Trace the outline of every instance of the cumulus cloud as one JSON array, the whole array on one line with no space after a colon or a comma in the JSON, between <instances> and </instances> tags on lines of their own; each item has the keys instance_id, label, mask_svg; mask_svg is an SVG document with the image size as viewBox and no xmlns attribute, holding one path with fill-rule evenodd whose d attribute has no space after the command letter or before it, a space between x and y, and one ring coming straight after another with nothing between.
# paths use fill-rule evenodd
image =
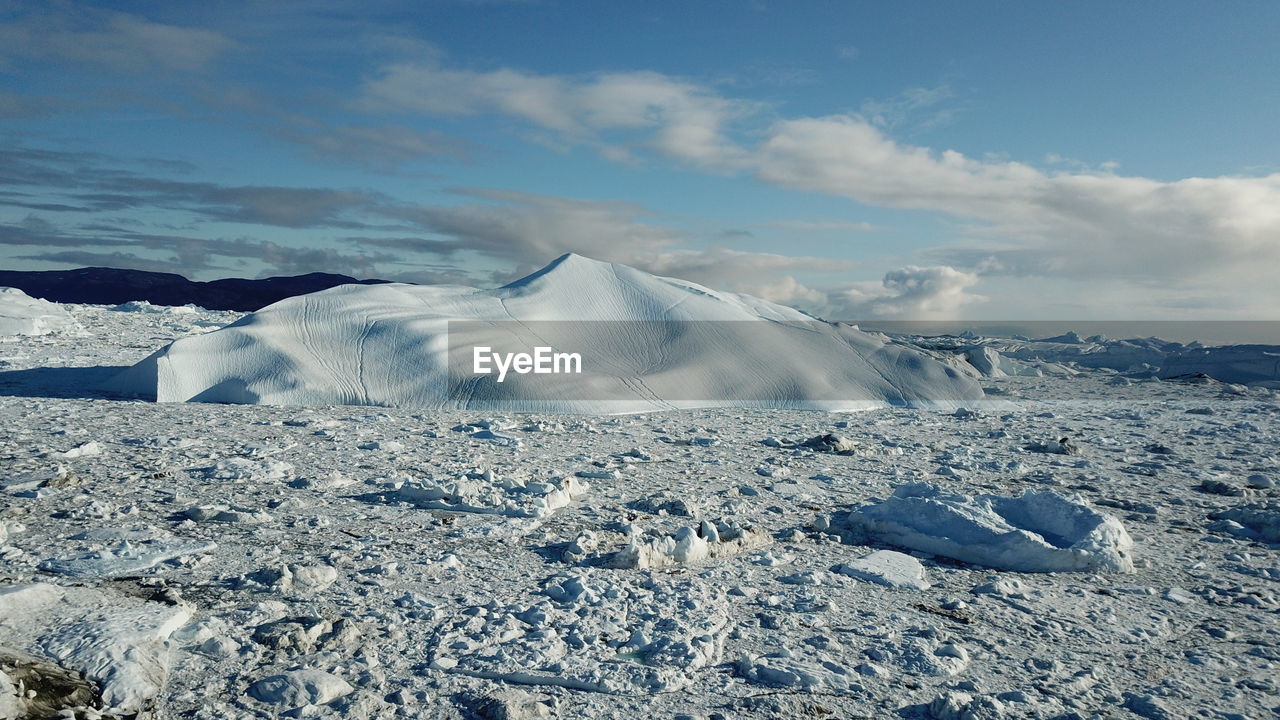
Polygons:
<instances>
[{"instance_id":1,"label":"cumulus cloud","mask_svg":"<svg viewBox=\"0 0 1280 720\"><path fill-rule=\"evenodd\" d=\"M944 213L969 222L958 239L933 254L935 263L973 268L979 262L999 262L1007 273L1137 281L1223 278L1240 271L1254 278L1280 261L1280 173L1259 177L1189 178L1171 182L1117 175L1108 168L1096 171L1071 168L1050 171L1020 162L973 158L956 151L903 144L886 134L910 115L935 109L952 94L946 86L913 90L885 101L869 101L855 114L781 119L748 134L732 132L732 125L761 108L722 96L709 87L655 73L619 73L582 77L531 74L508 69L483 72L452 70L427 65L393 65L363 89L365 107L439 115L494 113L516 118L571 142L595 143L610 140L612 130L642 132L641 146L714 172L746 173L778 186L845 197L870 205ZM630 160L626 152L606 155Z\"/></svg>"},{"instance_id":2,"label":"cumulus cloud","mask_svg":"<svg viewBox=\"0 0 1280 720\"><path fill-rule=\"evenodd\" d=\"M946 266L908 266L887 272L878 287L870 284L863 284L846 290L832 298L835 306L846 318L889 318L909 320L939 320L956 318L963 307L985 299L966 291L980 281L978 275Z\"/></svg>"},{"instance_id":3,"label":"cumulus cloud","mask_svg":"<svg viewBox=\"0 0 1280 720\"><path fill-rule=\"evenodd\" d=\"M1246 270L1252 263L1280 261L1280 247L1273 240L1280 235L1280 174L1261 177L1192 178L1168 182L1103 173L1048 173L1019 162L982 162L952 151L937 153L925 148L899 145L865 122L848 116L780 122L761 149L758 176L780 185L828 193L884 206L938 211L982 222L969 232L1004 242L968 243L938 251L940 258L962 262L994 259L1012 272L1093 278L1106 277L1145 278L1199 277L1228 270Z\"/></svg>"}]
</instances>

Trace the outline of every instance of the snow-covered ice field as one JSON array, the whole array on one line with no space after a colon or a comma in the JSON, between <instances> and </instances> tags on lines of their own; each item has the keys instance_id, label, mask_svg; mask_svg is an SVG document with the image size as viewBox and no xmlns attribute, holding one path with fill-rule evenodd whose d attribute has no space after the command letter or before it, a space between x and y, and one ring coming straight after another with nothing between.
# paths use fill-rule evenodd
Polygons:
<instances>
[{"instance_id":1,"label":"snow-covered ice field","mask_svg":"<svg viewBox=\"0 0 1280 720\"><path fill-rule=\"evenodd\" d=\"M0 343L0 717L86 705L155 717L694 718L1267 718L1280 714L1280 462L1276 391L1217 383L1121 379L1113 370L981 378L990 399L956 412L892 408L855 413L707 410L613 416L480 414L346 406L289 407L138 402L104 397L91 388L172 340L231 323L238 314L134 306L129 310L65 305L85 333L55 332Z\"/></svg>"}]
</instances>

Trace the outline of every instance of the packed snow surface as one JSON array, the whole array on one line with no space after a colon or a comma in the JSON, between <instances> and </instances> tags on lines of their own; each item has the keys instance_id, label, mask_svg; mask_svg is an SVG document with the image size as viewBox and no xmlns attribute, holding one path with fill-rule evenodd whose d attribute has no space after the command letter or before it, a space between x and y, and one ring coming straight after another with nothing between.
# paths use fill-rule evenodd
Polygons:
<instances>
[{"instance_id":1,"label":"packed snow surface","mask_svg":"<svg viewBox=\"0 0 1280 720\"><path fill-rule=\"evenodd\" d=\"M291 405L339 404L431 408L493 408L531 411L620 412L711 406L739 406L857 410L887 404L956 404L983 396L977 383L914 348L843 325L821 322L796 310L744 295L718 292L688 282L653 276L626 266L599 262L571 254L512 284L491 291L456 286L352 285L284 300L217 332L181 339L138 364L119 378L119 389L162 401L199 401ZM552 321L577 322L559 335L561 351L582 353L589 375L546 374L496 381L495 376L452 382L448 372L450 342L456 352L464 337L456 325L451 339L449 321L478 321L505 338L528 340L526 348L543 344Z\"/></svg>"},{"instance_id":2,"label":"packed snow surface","mask_svg":"<svg viewBox=\"0 0 1280 720\"><path fill-rule=\"evenodd\" d=\"M36 298L32 298L17 288L0 287L0 339L19 336L38 336L58 332L76 331L80 327L61 305Z\"/></svg>"}]
</instances>

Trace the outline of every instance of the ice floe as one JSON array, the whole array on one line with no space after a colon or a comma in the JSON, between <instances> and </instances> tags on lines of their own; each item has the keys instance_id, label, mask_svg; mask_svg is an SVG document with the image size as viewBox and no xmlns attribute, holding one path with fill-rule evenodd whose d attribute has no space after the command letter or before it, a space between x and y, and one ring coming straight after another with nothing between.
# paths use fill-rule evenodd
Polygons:
<instances>
[{"instance_id":1,"label":"ice floe","mask_svg":"<svg viewBox=\"0 0 1280 720\"><path fill-rule=\"evenodd\" d=\"M853 509L841 522L842 528L856 539L874 541L918 550L993 568L1027 572L1132 572L1134 568L1130 553L1134 544L1120 521L1081 502L1050 491L1028 491L1018 498L989 495L972 496L947 491L928 483L908 483L899 486L887 500Z\"/></svg>"}]
</instances>

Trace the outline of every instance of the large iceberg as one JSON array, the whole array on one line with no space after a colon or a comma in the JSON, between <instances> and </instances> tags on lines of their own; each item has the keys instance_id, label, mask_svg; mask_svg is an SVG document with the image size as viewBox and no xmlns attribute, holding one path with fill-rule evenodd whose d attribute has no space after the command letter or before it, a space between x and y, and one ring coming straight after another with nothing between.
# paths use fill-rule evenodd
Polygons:
<instances>
[{"instance_id":1,"label":"large iceberg","mask_svg":"<svg viewBox=\"0 0 1280 720\"><path fill-rule=\"evenodd\" d=\"M162 401L198 401L297 405L330 404L565 412L626 412L716 406L849 410L893 404L951 407L983 397L977 382L908 345L846 325L821 321L789 307L569 254L519 281L489 291L459 286L351 285L284 300L217 331L177 340L120 375L114 389ZM472 376L457 372L476 347L506 346L531 348L542 345L581 353L584 374L513 374L500 383L496 375Z\"/></svg>"}]
</instances>

